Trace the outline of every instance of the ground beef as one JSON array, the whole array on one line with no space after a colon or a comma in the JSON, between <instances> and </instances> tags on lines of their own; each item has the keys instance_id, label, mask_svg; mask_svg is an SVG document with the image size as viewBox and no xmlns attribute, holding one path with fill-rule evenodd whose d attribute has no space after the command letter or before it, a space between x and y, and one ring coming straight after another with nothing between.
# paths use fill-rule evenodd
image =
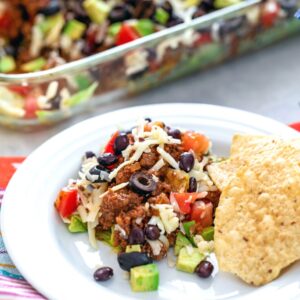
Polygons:
<instances>
[{"instance_id":1,"label":"ground beef","mask_svg":"<svg viewBox=\"0 0 300 300\"><path fill-rule=\"evenodd\" d=\"M141 156L140 163L141 167L148 169L149 169L159 160L159 156L157 152L155 147L151 147L151 152L147 153L143 153L142 158Z\"/></svg>"},{"instance_id":2,"label":"ground beef","mask_svg":"<svg viewBox=\"0 0 300 300\"><path fill-rule=\"evenodd\" d=\"M215 211L215 209L216 209L219 203L220 195L221 194L219 190L215 191L209 191L207 195L203 200L206 201L208 201L212 203Z\"/></svg>"},{"instance_id":3,"label":"ground beef","mask_svg":"<svg viewBox=\"0 0 300 300\"><path fill-rule=\"evenodd\" d=\"M177 233L179 231L177 230L167 235L167 237L169 242L169 246L171 247L175 245Z\"/></svg>"},{"instance_id":4,"label":"ground beef","mask_svg":"<svg viewBox=\"0 0 300 300\"><path fill-rule=\"evenodd\" d=\"M99 226L104 230L111 228L115 222L115 218L122 212L126 213L137 206L141 204L143 198L137 194L131 191L130 189L125 188L121 190L116 192L109 190L107 194L103 198L102 204L100 209L101 215L99 219Z\"/></svg>"},{"instance_id":5,"label":"ground beef","mask_svg":"<svg viewBox=\"0 0 300 300\"><path fill-rule=\"evenodd\" d=\"M169 194L171 192L171 188L170 184L169 184L165 182L159 181L158 183L157 181L157 186L156 190L152 192L152 196L157 196L161 194L162 193Z\"/></svg>"},{"instance_id":6,"label":"ground beef","mask_svg":"<svg viewBox=\"0 0 300 300\"><path fill-rule=\"evenodd\" d=\"M142 251L148 253L150 257L151 257L155 260L160 260L164 258L165 256L166 258L167 252L168 250L164 244L163 244L159 255L155 255L153 254L151 246L147 243L145 243L142 248Z\"/></svg>"},{"instance_id":7,"label":"ground beef","mask_svg":"<svg viewBox=\"0 0 300 300\"><path fill-rule=\"evenodd\" d=\"M179 158L180 156L184 151L181 145L179 144L166 144L164 148L164 150L170 154L176 161L179 161Z\"/></svg>"},{"instance_id":8,"label":"ground beef","mask_svg":"<svg viewBox=\"0 0 300 300\"><path fill-rule=\"evenodd\" d=\"M126 166L119 171L116 177L116 184L125 183L123 182L128 182L132 174L141 169L141 166L139 162L137 162Z\"/></svg>"},{"instance_id":9,"label":"ground beef","mask_svg":"<svg viewBox=\"0 0 300 300\"><path fill-rule=\"evenodd\" d=\"M113 233L113 246L115 247L119 247L120 252L124 252L126 249L127 244L127 240L120 235L120 232L115 230Z\"/></svg>"},{"instance_id":10,"label":"ground beef","mask_svg":"<svg viewBox=\"0 0 300 300\"><path fill-rule=\"evenodd\" d=\"M126 213L122 212L116 217L116 223L122 227L126 232L128 235L130 232L130 230L132 225L137 226L144 225L141 223L142 224L137 224L136 221L137 218L144 218L146 215L146 211L143 205L140 205L131 210Z\"/></svg>"},{"instance_id":11,"label":"ground beef","mask_svg":"<svg viewBox=\"0 0 300 300\"><path fill-rule=\"evenodd\" d=\"M157 196L148 198L148 202L151 204L170 204L170 201L168 197L165 193L162 193Z\"/></svg>"}]
</instances>

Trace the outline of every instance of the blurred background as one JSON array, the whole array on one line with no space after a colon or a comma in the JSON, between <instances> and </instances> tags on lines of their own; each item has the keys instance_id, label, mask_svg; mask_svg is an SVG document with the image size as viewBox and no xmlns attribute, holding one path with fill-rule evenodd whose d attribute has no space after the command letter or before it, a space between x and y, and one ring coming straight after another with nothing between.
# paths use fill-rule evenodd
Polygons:
<instances>
[{"instance_id":1,"label":"blurred background","mask_svg":"<svg viewBox=\"0 0 300 300\"><path fill-rule=\"evenodd\" d=\"M238 108L268 116L288 124L300 120L300 90L299 86L300 70L299 58L300 40L300 21L293 17L300 4L296 0L266 1L185 0L171 1L136 0L114 2L98 0L72 1L51 1L1 0L0 7L0 156L27 155L50 137L62 130L89 117L117 109L137 105L168 102L189 102L214 104Z\"/></svg>"}]
</instances>

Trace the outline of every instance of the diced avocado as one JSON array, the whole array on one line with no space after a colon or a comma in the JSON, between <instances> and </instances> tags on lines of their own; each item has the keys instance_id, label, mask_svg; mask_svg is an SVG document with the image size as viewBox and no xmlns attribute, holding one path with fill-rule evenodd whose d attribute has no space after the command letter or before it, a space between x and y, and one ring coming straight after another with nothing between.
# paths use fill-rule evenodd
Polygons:
<instances>
[{"instance_id":1,"label":"diced avocado","mask_svg":"<svg viewBox=\"0 0 300 300\"><path fill-rule=\"evenodd\" d=\"M113 246L112 239L112 231L110 230L107 230L103 231L96 231L96 238L104 242L105 242L111 246Z\"/></svg>"},{"instance_id":2,"label":"diced avocado","mask_svg":"<svg viewBox=\"0 0 300 300\"><path fill-rule=\"evenodd\" d=\"M175 245L174 250L174 254L177 256L182 248L188 245L191 245L191 243L186 236L181 233L183 232L178 232L177 236L176 237Z\"/></svg>"},{"instance_id":3,"label":"diced avocado","mask_svg":"<svg viewBox=\"0 0 300 300\"><path fill-rule=\"evenodd\" d=\"M7 73L12 71L15 70L16 66L16 64L14 58L11 56L7 56L0 57L0 72L3 73Z\"/></svg>"},{"instance_id":4,"label":"diced avocado","mask_svg":"<svg viewBox=\"0 0 300 300\"><path fill-rule=\"evenodd\" d=\"M89 77L85 74L79 74L75 76L74 77L74 78L76 82L77 86L79 90L83 90L89 87L91 83L91 81Z\"/></svg>"},{"instance_id":5,"label":"diced avocado","mask_svg":"<svg viewBox=\"0 0 300 300\"><path fill-rule=\"evenodd\" d=\"M69 107L73 107L82 103L88 100L93 94L98 85L98 83L93 83L93 84L89 86L89 87L74 94L69 98L64 100L63 101L64 105Z\"/></svg>"},{"instance_id":6,"label":"diced avocado","mask_svg":"<svg viewBox=\"0 0 300 300\"><path fill-rule=\"evenodd\" d=\"M110 9L108 5L108 4L101 0L86 0L83 2L83 6L86 12L93 22L98 23L96 24L101 24L107 19Z\"/></svg>"},{"instance_id":7,"label":"diced avocado","mask_svg":"<svg viewBox=\"0 0 300 300\"><path fill-rule=\"evenodd\" d=\"M164 9L160 7L160 8L157 9L155 13L155 20L159 23L163 25L165 25L169 19L170 16L169 15Z\"/></svg>"},{"instance_id":8,"label":"diced avocado","mask_svg":"<svg viewBox=\"0 0 300 300\"><path fill-rule=\"evenodd\" d=\"M183 271L184 272L193 273L195 270L197 266L205 257L204 255L199 252L198 248L192 248L192 253L189 253L186 247L184 247L180 250L176 265L177 270Z\"/></svg>"},{"instance_id":9,"label":"diced avocado","mask_svg":"<svg viewBox=\"0 0 300 300\"><path fill-rule=\"evenodd\" d=\"M21 69L26 72L33 72L41 70L45 65L46 64L46 60L44 58L40 57L38 58L33 60L29 62L22 65L21 64Z\"/></svg>"},{"instance_id":10,"label":"diced avocado","mask_svg":"<svg viewBox=\"0 0 300 300\"><path fill-rule=\"evenodd\" d=\"M44 35L47 35L51 29L52 29L59 23L64 22L64 18L62 13L60 13L53 16L50 16L48 17L37 25L40 30L41 30Z\"/></svg>"},{"instance_id":11,"label":"diced avocado","mask_svg":"<svg viewBox=\"0 0 300 300\"><path fill-rule=\"evenodd\" d=\"M236 4L240 3L242 1L240 0L215 0L214 3L214 7L218 9L218 8L222 8Z\"/></svg>"},{"instance_id":12,"label":"diced avocado","mask_svg":"<svg viewBox=\"0 0 300 300\"><path fill-rule=\"evenodd\" d=\"M73 233L86 232L87 230L87 225L84 223L82 221L80 217L76 215L73 215L71 218L71 222L68 227L68 230Z\"/></svg>"},{"instance_id":13,"label":"diced avocado","mask_svg":"<svg viewBox=\"0 0 300 300\"><path fill-rule=\"evenodd\" d=\"M184 230L186 234L189 238L191 237L191 233L190 231L191 227L195 225L196 222L194 221L187 221L189 222L184 222L183 225Z\"/></svg>"},{"instance_id":14,"label":"diced avocado","mask_svg":"<svg viewBox=\"0 0 300 300\"><path fill-rule=\"evenodd\" d=\"M214 239L214 228L213 226L209 226L209 227L204 228L201 234L204 239L204 240L209 241L210 241Z\"/></svg>"},{"instance_id":15,"label":"diced avocado","mask_svg":"<svg viewBox=\"0 0 300 300\"><path fill-rule=\"evenodd\" d=\"M151 20L147 19L139 19L134 27L141 36L145 36L153 33L154 31L154 24Z\"/></svg>"},{"instance_id":16,"label":"diced avocado","mask_svg":"<svg viewBox=\"0 0 300 300\"><path fill-rule=\"evenodd\" d=\"M76 40L80 38L83 34L86 28L86 26L85 24L74 19L68 21L63 31L63 33L73 40Z\"/></svg>"},{"instance_id":17,"label":"diced avocado","mask_svg":"<svg viewBox=\"0 0 300 300\"><path fill-rule=\"evenodd\" d=\"M125 251L126 253L137 252L141 252L141 246L137 244L138 245L127 245L126 247L126 251Z\"/></svg>"},{"instance_id":18,"label":"diced avocado","mask_svg":"<svg viewBox=\"0 0 300 300\"><path fill-rule=\"evenodd\" d=\"M113 37L117 36L117 35L119 32L121 28L122 24L121 22L117 22L112 24L108 27L108 34Z\"/></svg>"},{"instance_id":19,"label":"diced avocado","mask_svg":"<svg viewBox=\"0 0 300 300\"><path fill-rule=\"evenodd\" d=\"M153 291L158 289L159 281L159 272L157 266L154 264L147 264L149 265L144 265L132 268L131 267L130 274L130 281L131 287L134 292L140 292Z\"/></svg>"}]
</instances>

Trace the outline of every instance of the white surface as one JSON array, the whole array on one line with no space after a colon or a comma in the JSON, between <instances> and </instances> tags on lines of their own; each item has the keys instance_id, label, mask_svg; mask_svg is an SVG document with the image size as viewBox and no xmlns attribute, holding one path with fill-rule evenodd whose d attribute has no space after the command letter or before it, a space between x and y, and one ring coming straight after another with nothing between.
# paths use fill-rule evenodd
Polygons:
<instances>
[{"instance_id":1,"label":"white surface","mask_svg":"<svg viewBox=\"0 0 300 300\"><path fill-rule=\"evenodd\" d=\"M128 280L124 278L121 269L117 266L116 255L107 247L101 244L100 251L93 251L89 246L85 234L73 235L69 233L57 215L53 205L57 192L77 172L82 154L87 150L97 151L101 145L119 125L125 128L132 126L138 116L149 116L156 120L159 119L172 126L203 131L212 139L215 153L224 155L228 152L232 135L237 132L264 134L272 133L287 136L299 136L296 132L280 123L251 113L221 107L197 104L168 104L168 105L136 107L109 113L83 122L61 133L48 141L36 150L19 169L7 189L2 207L1 224L7 249L18 269L32 285L50 299L90 299L206 299L250 298L265 299L300 299L299 276L300 264L295 265L287 270L284 275L270 284L260 288L256 288L246 285L232 275L215 272L213 278L201 281L197 276L183 273L167 267L166 262L159 263L160 275L159 292L132 294ZM115 272L114 278L102 284L95 283L92 277L94 268L102 264L112 266Z\"/></svg>"}]
</instances>

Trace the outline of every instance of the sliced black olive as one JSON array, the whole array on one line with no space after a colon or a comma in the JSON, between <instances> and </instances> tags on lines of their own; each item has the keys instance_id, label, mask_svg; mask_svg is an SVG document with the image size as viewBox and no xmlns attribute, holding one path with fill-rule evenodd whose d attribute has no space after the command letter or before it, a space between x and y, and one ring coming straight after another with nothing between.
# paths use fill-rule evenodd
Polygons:
<instances>
[{"instance_id":1,"label":"sliced black olive","mask_svg":"<svg viewBox=\"0 0 300 300\"><path fill-rule=\"evenodd\" d=\"M109 181L108 175L109 177L109 172L102 167L103 166L98 165L93 167L92 167L86 175L86 179L93 183L98 183L106 181Z\"/></svg>"},{"instance_id":2,"label":"sliced black olive","mask_svg":"<svg viewBox=\"0 0 300 300\"><path fill-rule=\"evenodd\" d=\"M85 153L85 157L88 159L89 158L95 157L96 156L94 152L90 151L86 151Z\"/></svg>"},{"instance_id":3,"label":"sliced black olive","mask_svg":"<svg viewBox=\"0 0 300 300\"><path fill-rule=\"evenodd\" d=\"M48 5L38 10L38 13L42 14L46 16L51 16L59 12L60 12L61 8L60 4L58 0L50 0Z\"/></svg>"},{"instance_id":4,"label":"sliced black olive","mask_svg":"<svg viewBox=\"0 0 300 300\"><path fill-rule=\"evenodd\" d=\"M149 174L144 172L137 172L133 174L132 174L129 181L130 187L136 192L140 194L148 194L156 190L157 184L154 180L153 181L152 175Z\"/></svg>"},{"instance_id":5,"label":"sliced black olive","mask_svg":"<svg viewBox=\"0 0 300 300\"><path fill-rule=\"evenodd\" d=\"M150 264L153 262L151 258L146 254L148 253L140 252L132 252L128 253L120 253L118 256L118 262L120 266L123 270L130 271L130 269L134 267L143 265Z\"/></svg>"},{"instance_id":6,"label":"sliced black olive","mask_svg":"<svg viewBox=\"0 0 300 300\"><path fill-rule=\"evenodd\" d=\"M100 164L104 166L108 166L113 164L113 163L117 162L118 158L114 154L110 153L105 153L101 154L98 158L98 160L99 164Z\"/></svg>"}]
</instances>

